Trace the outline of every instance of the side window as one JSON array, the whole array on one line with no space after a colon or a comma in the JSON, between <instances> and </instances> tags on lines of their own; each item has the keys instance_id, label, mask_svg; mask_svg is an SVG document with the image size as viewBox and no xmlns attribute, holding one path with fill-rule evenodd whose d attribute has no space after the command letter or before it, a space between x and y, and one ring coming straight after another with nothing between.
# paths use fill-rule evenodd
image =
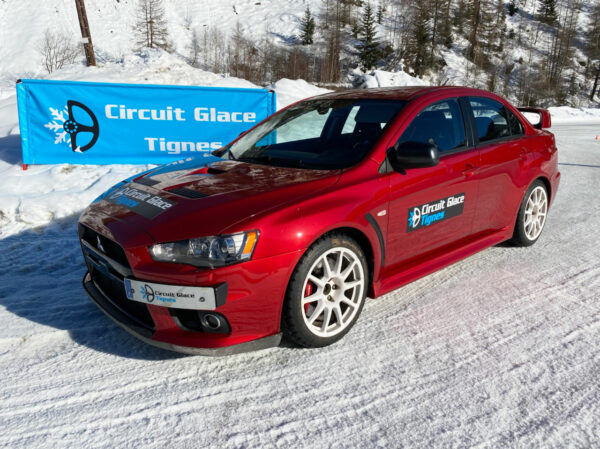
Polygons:
<instances>
[{"instance_id":1,"label":"side window","mask_svg":"<svg viewBox=\"0 0 600 449\"><path fill-rule=\"evenodd\" d=\"M469 100L475 121L476 129L480 142L484 142L511 136L511 129L509 126L509 114L512 114L500 103L491 99L480 97L470 97Z\"/></svg>"},{"instance_id":2,"label":"side window","mask_svg":"<svg viewBox=\"0 0 600 449\"><path fill-rule=\"evenodd\" d=\"M515 136L518 135L523 135L524 133L524 128L522 123L515 114L514 115L511 111L507 110L508 118L511 134Z\"/></svg>"},{"instance_id":3,"label":"side window","mask_svg":"<svg viewBox=\"0 0 600 449\"><path fill-rule=\"evenodd\" d=\"M432 104L421 111L410 124L399 139L398 143L413 142L431 143L437 146L440 152L447 152L461 147L466 145L464 125L459 104L455 99L449 99Z\"/></svg>"}]
</instances>

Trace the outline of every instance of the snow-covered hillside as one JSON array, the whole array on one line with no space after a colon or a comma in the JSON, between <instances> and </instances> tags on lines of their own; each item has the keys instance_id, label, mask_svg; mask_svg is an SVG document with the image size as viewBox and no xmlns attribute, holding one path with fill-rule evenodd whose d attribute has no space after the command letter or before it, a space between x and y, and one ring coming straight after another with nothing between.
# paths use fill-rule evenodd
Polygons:
<instances>
[{"instance_id":1,"label":"snow-covered hillside","mask_svg":"<svg viewBox=\"0 0 600 449\"><path fill-rule=\"evenodd\" d=\"M200 33L206 27L216 27L229 34L239 22L246 34L258 40L268 33L274 39L281 42L299 34L300 18L308 4L316 11L321 5L321 0L288 0L284 2L271 0L246 0L226 1L204 0L166 0L164 4L169 33L177 54L185 56L189 55L193 29ZM80 40L80 34L75 6L72 0L41 1L37 0L1 0L0 5L0 78L22 78L45 75L38 47L46 29L57 32L65 32ZM135 22L137 4L136 0L85 0L86 8L93 40L99 63L118 62L131 56L135 51L136 44L133 30Z\"/></svg>"},{"instance_id":2,"label":"snow-covered hillside","mask_svg":"<svg viewBox=\"0 0 600 449\"><path fill-rule=\"evenodd\" d=\"M537 0L502 1L504 17L499 25L492 24L502 31L502 43L489 57L488 67L481 68L465 57L469 44L462 26L455 25L460 13L460 2L453 0L449 16L439 20L454 22L449 43L443 45L437 42L430 55L438 61L424 73L421 79L412 78L407 73L414 69L397 48L392 62L380 62L379 69L396 70L393 74L383 70L364 81L362 86L420 84L448 84L490 88L514 101L522 103L536 101L545 104L556 104L556 93L544 92L544 86L538 85L553 44L553 28L538 21L541 1ZM206 0L163 0L169 36L175 54L182 60L189 60L194 32L202 39L206 30L218 30L227 41L239 25L244 37L259 47L266 39L277 47L289 49L301 33L301 22L305 10L308 6L317 20L315 44L307 49L310 56L322 55L329 39L324 24L324 7L334 3L321 0L242 0L228 1ZM0 5L0 98L12 89L15 79L46 76L39 48L46 30L68 34L77 42L80 36L74 2L70 0L39 1L35 0L1 0ZM99 65L125 63L136 59L137 47L134 29L139 0L86 0L88 18ZM576 24L573 44L565 64L562 84L569 83L568 89L561 93L563 101L575 106L597 106L596 102L588 100L594 63L585 51L596 0L581 0L577 2L557 1L557 12L560 20L572 3L577 3ZM375 24L376 36L382 45L394 45L414 38L411 34L413 3L391 1L373 2L373 6L387 5L381 24ZM349 25L345 25L344 32L347 39L342 46L343 69L341 82L349 84L358 64L356 41ZM351 7L352 20L359 24L363 11L357 7ZM487 8L496 8L497 1L487 0L482 4ZM516 11L511 17L509 3L517 5ZM480 45L487 44L482 33ZM218 48L224 52L227 44Z\"/></svg>"}]
</instances>

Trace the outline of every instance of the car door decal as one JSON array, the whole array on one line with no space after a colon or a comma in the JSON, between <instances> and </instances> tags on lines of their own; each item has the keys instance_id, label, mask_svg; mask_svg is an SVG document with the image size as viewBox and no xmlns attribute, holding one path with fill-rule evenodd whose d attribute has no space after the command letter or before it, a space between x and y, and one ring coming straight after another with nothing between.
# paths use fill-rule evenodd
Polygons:
<instances>
[{"instance_id":1,"label":"car door decal","mask_svg":"<svg viewBox=\"0 0 600 449\"><path fill-rule=\"evenodd\" d=\"M465 197L465 193L460 193L442 199L412 207L408 209L407 224L407 232L417 230L462 214L464 206Z\"/></svg>"}]
</instances>

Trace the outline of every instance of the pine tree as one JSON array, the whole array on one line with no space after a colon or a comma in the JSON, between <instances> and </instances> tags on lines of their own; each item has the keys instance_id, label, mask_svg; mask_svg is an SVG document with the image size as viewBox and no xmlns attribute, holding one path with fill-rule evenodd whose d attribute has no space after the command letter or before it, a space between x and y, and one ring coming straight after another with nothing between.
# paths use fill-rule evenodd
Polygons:
<instances>
[{"instance_id":1,"label":"pine tree","mask_svg":"<svg viewBox=\"0 0 600 449\"><path fill-rule=\"evenodd\" d=\"M315 21L312 15L309 7L307 6L304 17L301 22L301 34L300 36L302 45L308 45L313 44L313 41L315 29Z\"/></svg>"},{"instance_id":2,"label":"pine tree","mask_svg":"<svg viewBox=\"0 0 600 449\"><path fill-rule=\"evenodd\" d=\"M413 18L413 24L411 44L413 56L414 72L416 76L422 76L429 67L429 57L428 47L431 38L429 25L431 17L428 9L422 3L415 7L415 14Z\"/></svg>"},{"instance_id":3,"label":"pine tree","mask_svg":"<svg viewBox=\"0 0 600 449\"><path fill-rule=\"evenodd\" d=\"M375 18L370 3L367 3L361 23L361 34L359 42L359 57L361 66L364 72L374 67L379 57L379 49L375 34Z\"/></svg>"},{"instance_id":4,"label":"pine tree","mask_svg":"<svg viewBox=\"0 0 600 449\"><path fill-rule=\"evenodd\" d=\"M518 6L517 5L517 0L512 0L509 2L508 9L508 13L511 17L515 15L519 10Z\"/></svg>"},{"instance_id":5,"label":"pine tree","mask_svg":"<svg viewBox=\"0 0 600 449\"><path fill-rule=\"evenodd\" d=\"M539 20L542 22L549 25L554 25L557 19L556 4L556 0L540 0L541 6L540 5Z\"/></svg>"}]
</instances>

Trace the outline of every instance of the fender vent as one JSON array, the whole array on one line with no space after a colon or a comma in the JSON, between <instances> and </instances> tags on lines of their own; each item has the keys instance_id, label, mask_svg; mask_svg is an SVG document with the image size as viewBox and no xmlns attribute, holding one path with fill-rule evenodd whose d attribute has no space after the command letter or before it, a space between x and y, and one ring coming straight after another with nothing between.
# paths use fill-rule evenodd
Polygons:
<instances>
[{"instance_id":1,"label":"fender vent","mask_svg":"<svg viewBox=\"0 0 600 449\"><path fill-rule=\"evenodd\" d=\"M208 195L201 192L184 187L178 187L167 191L171 193L188 198L194 199L207 197Z\"/></svg>"},{"instance_id":2,"label":"fender vent","mask_svg":"<svg viewBox=\"0 0 600 449\"><path fill-rule=\"evenodd\" d=\"M150 178L143 177L135 180L134 181L134 182L142 185L149 186L153 186L161 182Z\"/></svg>"}]
</instances>

